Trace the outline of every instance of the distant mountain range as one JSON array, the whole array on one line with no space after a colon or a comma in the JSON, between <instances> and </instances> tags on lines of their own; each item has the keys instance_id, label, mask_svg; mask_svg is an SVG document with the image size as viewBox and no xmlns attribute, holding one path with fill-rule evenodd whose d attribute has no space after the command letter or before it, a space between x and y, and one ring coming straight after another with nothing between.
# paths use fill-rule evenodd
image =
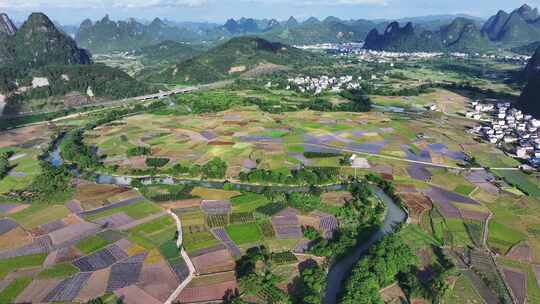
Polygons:
<instances>
[{"instance_id":1,"label":"distant mountain range","mask_svg":"<svg viewBox=\"0 0 540 304\"><path fill-rule=\"evenodd\" d=\"M402 28L397 21L389 24L383 33L379 33L378 29L373 29L366 38L365 43L365 48L369 49L402 52L432 51L448 51L471 52L483 50L489 47L489 40L481 33L475 20L458 17L448 25L441 26L439 30L435 31L425 30L414 28L413 24L409 22Z\"/></svg>"},{"instance_id":2,"label":"distant mountain range","mask_svg":"<svg viewBox=\"0 0 540 304\"><path fill-rule=\"evenodd\" d=\"M158 18L147 24L141 22L134 19L130 19L126 21L113 21L106 15L104 18L94 23L90 20L86 20L82 23L76 36L77 43L95 53L115 51L130 51L162 42L166 40L180 42L195 42L210 41L217 42L239 36L251 36L255 35L268 40L290 44L305 44L337 42L362 41L365 36L377 23L366 20L358 20L344 21L334 17L329 17L321 21L315 18L310 18L303 22L299 22L293 17L281 22L274 19L255 19L251 18L229 19L224 25L219 25L204 23L176 23L163 21Z\"/></svg>"},{"instance_id":3,"label":"distant mountain range","mask_svg":"<svg viewBox=\"0 0 540 304\"><path fill-rule=\"evenodd\" d=\"M151 23L132 19L125 21L113 21L106 15L102 20L94 22L86 20L82 23L75 39L81 46L90 50L95 53L115 51L130 51L169 40L169 41L199 43L203 41L216 43L224 39L228 39L239 36L257 36L271 41L294 45L300 45L322 43L356 42L363 41L368 33L374 28L383 29L391 23L386 20L342 20L336 17L327 17L323 21L313 17L301 22L292 17L287 20L242 18L238 19L229 19L222 25L207 23L177 23L156 18ZM414 21L415 27L424 30L432 30L451 23L456 15L445 15L441 16L434 16L403 19ZM477 17L474 21L477 26L480 22ZM66 31L72 31L68 27Z\"/></svg>"},{"instance_id":4,"label":"distant mountain range","mask_svg":"<svg viewBox=\"0 0 540 304\"><path fill-rule=\"evenodd\" d=\"M506 48L521 46L540 41L540 16L537 11L526 4L508 14L501 10L495 15L491 17L480 27L478 20L460 17L456 18L448 25L443 25L437 30L425 30L423 26L415 27L409 22L402 28L396 23L390 24L382 34L373 29L366 39L366 48L378 50L401 51L459 51L472 52L493 49L501 47ZM516 48L522 52L528 50ZM532 52L529 46L528 52Z\"/></svg>"},{"instance_id":5,"label":"distant mountain range","mask_svg":"<svg viewBox=\"0 0 540 304\"><path fill-rule=\"evenodd\" d=\"M76 40L79 45L90 50L95 53L115 51L131 51L143 47L155 44L168 40L190 42L188 41L214 40L218 39L225 34L224 30L217 28L195 28L187 26L181 28L156 18L150 24L144 24L134 19L130 19L126 21L112 21L107 15L104 18L94 23L88 19L83 21L76 36Z\"/></svg>"}]
</instances>

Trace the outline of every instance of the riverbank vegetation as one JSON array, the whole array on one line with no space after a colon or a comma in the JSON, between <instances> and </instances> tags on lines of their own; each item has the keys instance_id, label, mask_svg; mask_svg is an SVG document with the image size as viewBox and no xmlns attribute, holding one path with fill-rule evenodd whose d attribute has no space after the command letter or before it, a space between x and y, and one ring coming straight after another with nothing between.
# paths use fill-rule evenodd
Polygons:
<instances>
[{"instance_id":1,"label":"riverbank vegetation","mask_svg":"<svg viewBox=\"0 0 540 304\"><path fill-rule=\"evenodd\" d=\"M409 272L413 266L417 263L416 256L407 245L400 240L399 236L394 235L390 235L385 237L377 244L368 250L368 253L353 267L351 275L345 283L344 292L340 300L341 304L357 304L382 303L379 292L382 288L387 286L394 282L397 275Z\"/></svg>"}]
</instances>

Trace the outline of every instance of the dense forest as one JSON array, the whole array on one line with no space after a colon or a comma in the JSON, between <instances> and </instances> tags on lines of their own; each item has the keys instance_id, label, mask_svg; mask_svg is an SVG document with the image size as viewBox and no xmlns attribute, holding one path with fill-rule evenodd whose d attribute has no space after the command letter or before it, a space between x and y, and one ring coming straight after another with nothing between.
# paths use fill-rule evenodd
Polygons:
<instances>
[{"instance_id":1,"label":"dense forest","mask_svg":"<svg viewBox=\"0 0 540 304\"><path fill-rule=\"evenodd\" d=\"M101 98L114 100L143 95L150 93L155 92L155 88L149 86L137 81L122 71L100 64L95 64L91 65L56 65L46 66L29 71L6 68L0 69L0 84L4 90L15 90L15 82L21 87L29 87L31 88L21 93L11 94L7 99L7 104L5 109L5 113L18 113L20 109L24 107L25 103L31 100L64 96L69 93L76 92L83 94L84 98L83 103L91 103L94 98ZM32 81L35 77L46 78L49 84L45 86L32 88Z\"/></svg>"}]
</instances>

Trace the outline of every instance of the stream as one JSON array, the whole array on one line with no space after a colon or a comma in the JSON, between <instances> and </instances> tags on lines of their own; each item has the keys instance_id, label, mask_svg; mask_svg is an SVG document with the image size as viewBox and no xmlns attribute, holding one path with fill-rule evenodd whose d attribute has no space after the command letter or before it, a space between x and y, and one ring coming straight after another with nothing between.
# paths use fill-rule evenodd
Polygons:
<instances>
[{"instance_id":1,"label":"stream","mask_svg":"<svg viewBox=\"0 0 540 304\"><path fill-rule=\"evenodd\" d=\"M351 254L332 265L327 275L327 285L323 302L325 304L336 304L340 292L342 291L344 282L348 277L353 267L357 262L369 248L383 237L389 234L393 233L395 225L405 222L407 217L405 211L400 207L386 194L379 188L373 187L373 191L387 205L387 212L382 226L366 241L357 245L354 249ZM204 187L218 189L223 189L225 182L183 179L168 177L140 177L139 180L144 184L193 184ZM111 184L123 186L129 186L134 177L122 176L115 176L99 174L95 177L97 183L104 184ZM268 186L236 183L229 183L233 189L254 192L261 192ZM48 155L47 159L53 166L59 166L64 163L59 150L59 145L57 142L53 151ZM304 186L272 186L271 189L289 193L294 192L308 192L310 187ZM326 191L331 191L344 190L348 184L337 184L320 187ZM79 175L79 171L74 171L75 175Z\"/></svg>"},{"instance_id":2,"label":"stream","mask_svg":"<svg viewBox=\"0 0 540 304\"><path fill-rule=\"evenodd\" d=\"M327 284L323 303L328 304L336 304L339 294L342 290L345 282L354 266L367 250L375 243L385 236L393 233L395 225L405 222L407 217L406 213L386 194L381 190L377 188L373 189L376 194L387 206L387 212L383 224L367 241L357 245L351 254L332 265L327 276Z\"/></svg>"}]
</instances>

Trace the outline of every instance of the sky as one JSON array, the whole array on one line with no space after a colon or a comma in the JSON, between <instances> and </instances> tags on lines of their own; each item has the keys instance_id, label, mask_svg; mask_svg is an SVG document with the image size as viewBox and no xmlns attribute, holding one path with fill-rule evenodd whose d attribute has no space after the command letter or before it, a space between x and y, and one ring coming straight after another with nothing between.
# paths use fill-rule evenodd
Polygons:
<instances>
[{"instance_id":1,"label":"sky","mask_svg":"<svg viewBox=\"0 0 540 304\"><path fill-rule=\"evenodd\" d=\"M334 16L345 19L393 19L408 17L447 14L466 14L486 18L494 14L500 9L510 11L526 3L533 7L540 7L540 0L466 0L0 0L0 12L6 12L12 19L23 22L31 12L44 12L53 19L64 24L78 25L81 21L87 18L94 20L101 19L105 14L109 14L111 19L120 20L132 17L140 19L151 20L156 17L178 21L204 21L221 23L230 18L250 17L255 18L274 18L280 20L286 20L290 16L294 16L301 21L311 16L322 18L329 16Z\"/></svg>"}]
</instances>

